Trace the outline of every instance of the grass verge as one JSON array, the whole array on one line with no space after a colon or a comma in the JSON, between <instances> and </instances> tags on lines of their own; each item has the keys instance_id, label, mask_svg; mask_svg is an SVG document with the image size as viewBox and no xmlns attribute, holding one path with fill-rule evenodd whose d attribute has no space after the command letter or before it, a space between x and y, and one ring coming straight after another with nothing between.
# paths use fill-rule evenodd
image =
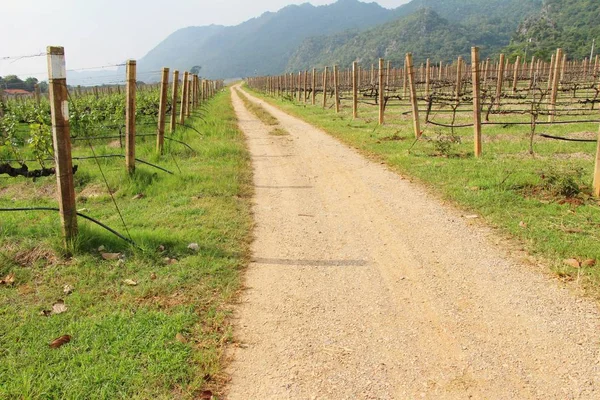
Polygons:
<instances>
[{"instance_id":1,"label":"grass verge","mask_svg":"<svg viewBox=\"0 0 600 400\"><path fill-rule=\"evenodd\" d=\"M260 105L250 101L242 91L236 89L239 96L244 104L245 107L265 124L270 126L274 126L279 124L278 120L268 112Z\"/></svg>"},{"instance_id":2,"label":"grass verge","mask_svg":"<svg viewBox=\"0 0 600 400\"><path fill-rule=\"evenodd\" d=\"M529 154L529 128L510 125L484 128L484 155L480 158L473 158L472 129L456 129L454 133L426 126L423 139L415 143L410 113L402 113L409 110L390 108L386 113L386 125L377 125L377 107L360 104L360 119L352 120L351 101L344 101L339 115L330 109L298 103L290 99L275 99L254 91L250 92L256 96L320 128L372 158L385 163L396 171L419 181L444 198L453 201L470 214L476 213L489 224L516 238L535 260L551 270L560 278L568 281L575 280L588 290L595 298L600 298L600 267L593 266L593 260L600 260L600 209L598 200L590 195L595 151L595 143L568 143L535 137L534 145L535 154ZM544 133L561 136L597 137L598 124L544 126ZM580 269L566 263L565 259L576 259L583 264ZM318 98L316 104L322 104Z\"/></svg>"},{"instance_id":3,"label":"grass verge","mask_svg":"<svg viewBox=\"0 0 600 400\"><path fill-rule=\"evenodd\" d=\"M204 120L196 118L189 121L201 134L187 128L180 130L174 137L189 144L195 151L167 140L166 156L155 155L153 138L138 140L137 156L175 172L171 175L139 164L134 175L128 176L122 159L103 159L99 161L128 228L123 227L97 166L93 160L76 162L80 168L75 176L78 208L125 234L127 229L141 249L133 248L100 228L82 220L74 257L68 258L62 254L58 213L3 213L0 222L0 277L13 276L15 282L0 284L0 398L123 399L193 399L219 392L222 381L222 351L232 335L228 321L231 303L240 287L241 272L246 264L250 237L251 168L243 137L239 132L228 89L205 105ZM54 177L31 180L0 177L0 207L56 206ZM113 144L103 145L93 142L98 155L123 152ZM50 348L49 343L63 335L70 335L71 341L58 348ZM101 245L106 253L120 253L120 260L105 260L98 249ZM89 155L92 151L79 141L73 154ZM47 314L63 301L66 312ZM189 243L198 243L198 250L188 248Z\"/></svg>"}]
</instances>

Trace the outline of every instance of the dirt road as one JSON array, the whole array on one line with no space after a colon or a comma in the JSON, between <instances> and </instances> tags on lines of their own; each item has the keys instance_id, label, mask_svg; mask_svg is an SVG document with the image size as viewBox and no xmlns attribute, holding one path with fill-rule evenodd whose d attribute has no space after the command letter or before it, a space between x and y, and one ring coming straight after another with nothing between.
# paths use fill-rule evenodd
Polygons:
<instances>
[{"instance_id":1,"label":"dirt road","mask_svg":"<svg viewBox=\"0 0 600 400\"><path fill-rule=\"evenodd\" d=\"M600 399L600 317L594 303L581 299L532 268L516 263L495 243L494 235L426 193L425 190L363 157L316 128L250 96L273 114L290 134L286 136L270 136L269 129L246 110L234 90L233 98L241 129L246 133L255 168L255 241L253 245L253 261L246 276L247 289L237 315L236 339L243 343L233 351L229 400L285 399Z\"/></svg>"}]
</instances>

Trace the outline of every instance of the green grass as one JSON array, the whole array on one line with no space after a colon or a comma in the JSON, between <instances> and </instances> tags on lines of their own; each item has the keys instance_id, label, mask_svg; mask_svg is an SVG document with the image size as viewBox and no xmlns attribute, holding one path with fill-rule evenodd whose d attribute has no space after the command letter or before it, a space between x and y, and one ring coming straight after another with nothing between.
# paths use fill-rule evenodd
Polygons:
<instances>
[{"instance_id":1,"label":"green grass","mask_svg":"<svg viewBox=\"0 0 600 400\"><path fill-rule=\"evenodd\" d=\"M204 390L219 391L223 377L222 351L232 335L229 323L231 304L240 288L240 274L247 262L251 223L250 207L251 171L248 154L231 105L229 92L225 91L205 105L203 122L198 117L189 121L201 134L185 128L174 135L194 148L195 152L166 140L166 156L155 155L153 137L138 141L137 156L175 172L173 176L138 163L135 175L127 176L123 159L102 159L100 163L132 237L142 249L136 249L98 227L80 219L80 232L72 259L65 257L62 250L58 213L3 213L0 222L0 277L15 274L14 286L0 286L0 398L47 399L195 399ZM76 188L79 209L121 232L126 233L94 161L77 161ZM31 180L4 177L0 178L0 207L57 206L54 197L55 177ZM125 263L103 260L97 248L104 245L107 252L125 253ZM41 310L50 310L58 299L64 300L68 310L60 315L40 316ZM50 349L49 342L62 335L71 335L71 342L57 349ZM95 141L96 154L122 153L121 149L113 148ZM89 155L90 151L84 142L77 142L74 155ZM190 243L198 243L201 249L196 253L187 248ZM73 294L65 295L62 288L68 284L74 288ZM124 279L137 280L138 286L126 286ZM165 263L166 257L179 260L173 264ZM176 340L179 333L186 340ZM133 200L140 193L142 198Z\"/></svg>"},{"instance_id":2,"label":"green grass","mask_svg":"<svg viewBox=\"0 0 600 400\"><path fill-rule=\"evenodd\" d=\"M372 158L387 164L394 170L420 182L445 199L452 201L468 213L477 213L486 222L515 238L519 244L565 281L576 279L596 297L600 297L600 267L586 268L580 271L564 265L563 259L572 258L600 260L600 210L598 200L590 196L596 144L553 141L539 138L534 143L535 155L529 155L529 126L484 127L483 157L478 159L473 156L472 128L457 129L455 134L461 141L454 144L448 129L437 129L425 126L423 139L415 143L411 114L401 114L409 109L402 107L389 107L386 113L386 123L381 127L377 125L377 107L363 104L359 106L359 119L352 120L351 102L347 100L342 103L342 111L336 115L334 110L320 108L322 100L317 98L316 106L301 104L289 99L274 99L252 90L252 93L290 113L311 123ZM545 126L538 128L538 132L566 136L584 132L595 138L598 128L597 123ZM563 196L574 187L581 193L571 197ZM506 120L514 120L515 116L505 116Z\"/></svg>"},{"instance_id":3,"label":"green grass","mask_svg":"<svg viewBox=\"0 0 600 400\"><path fill-rule=\"evenodd\" d=\"M289 135L289 132L283 128L279 127L277 127L273 129L268 133L274 136L285 136Z\"/></svg>"},{"instance_id":4,"label":"green grass","mask_svg":"<svg viewBox=\"0 0 600 400\"><path fill-rule=\"evenodd\" d=\"M248 100L244 93L236 89L237 92L240 97L246 108L264 123L270 126L274 126L279 124L278 120L268 112L259 104L254 103Z\"/></svg>"}]
</instances>

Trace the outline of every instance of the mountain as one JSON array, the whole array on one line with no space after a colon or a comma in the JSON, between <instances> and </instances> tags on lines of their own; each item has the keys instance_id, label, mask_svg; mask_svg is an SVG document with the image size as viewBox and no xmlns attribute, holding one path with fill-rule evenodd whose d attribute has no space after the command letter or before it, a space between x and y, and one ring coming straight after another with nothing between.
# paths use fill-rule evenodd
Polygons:
<instances>
[{"instance_id":1,"label":"mountain","mask_svg":"<svg viewBox=\"0 0 600 400\"><path fill-rule=\"evenodd\" d=\"M417 63L429 57L436 62L440 60L450 61L461 55L465 56L469 54L473 36L468 30L441 17L433 10L427 8L419 10L412 14L397 21L384 24L361 33L350 32L324 37L310 38L305 41L290 60L288 70L303 70L315 67L321 68L328 65L338 64L347 67L354 61L358 61L365 66L376 62L381 56L395 64L402 63L407 52L414 52Z\"/></svg>"},{"instance_id":2,"label":"mountain","mask_svg":"<svg viewBox=\"0 0 600 400\"><path fill-rule=\"evenodd\" d=\"M275 74L284 70L291 56L303 40L311 36L333 34L349 29L357 31L389 21L395 17L394 11L386 9L375 3L364 3L357 0L340 0L334 4L323 6L314 6L308 3L288 6L275 13L269 12L236 26L189 27L174 33L137 62L140 73L158 70L164 66L185 70L197 65L202 66L201 75L210 78L242 77L257 74Z\"/></svg>"},{"instance_id":3,"label":"mountain","mask_svg":"<svg viewBox=\"0 0 600 400\"><path fill-rule=\"evenodd\" d=\"M527 51L529 55L549 59L558 47L563 48L569 57L581 59L590 55L593 39L597 39L595 44L600 45L600 25L598 21L600 14L600 0L545 0L542 9L534 15L526 19L519 27L506 51L514 56L518 54L522 55Z\"/></svg>"},{"instance_id":4,"label":"mountain","mask_svg":"<svg viewBox=\"0 0 600 400\"><path fill-rule=\"evenodd\" d=\"M414 52L415 61L420 62L428 58L437 61L450 62L460 55L468 58L471 46L477 45L481 48L482 56L494 54L507 45L523 18L541 10L542 0L414 0L407 4L399 7L394 12L397 18L390 22L374 27L363 32L350 31L339 34L309 38L304 41L290 60L286 70L293 71L304 69L310 66L322 66L337 63L345 67L356 60L369 64L381 57L397 62L404 59L405 52Z\"/></svg>"}]
</instances>

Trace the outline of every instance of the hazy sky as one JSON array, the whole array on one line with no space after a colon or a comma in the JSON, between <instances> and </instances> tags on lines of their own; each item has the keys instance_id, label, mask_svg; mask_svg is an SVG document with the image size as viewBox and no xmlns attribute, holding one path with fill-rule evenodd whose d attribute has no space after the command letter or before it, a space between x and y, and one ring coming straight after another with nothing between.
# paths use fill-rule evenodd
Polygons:
<instances>
[{"instance_id":1,"label":"hazy sky","mask_svg":"<svg viewBox=\"0 0 600 400\"><path fill-rule=\"evenodd\" d=\"M22 77L31 75L46 80L46 57L36 57L17 60L5 58L43 53L48 45L64 46L68 69L78 69L117 64L129 58L139 59L176 29L185 27L214 24L235 25L268 11L276 11L288 5L309 2L315 5L331 4L335 0L174 0L168 1L143 0L2 0L0 7L2 18L0 25L0 76L16 74ZM392 9L410 0L376 0L380 5Z\"/></svg>"}]
</instances>

